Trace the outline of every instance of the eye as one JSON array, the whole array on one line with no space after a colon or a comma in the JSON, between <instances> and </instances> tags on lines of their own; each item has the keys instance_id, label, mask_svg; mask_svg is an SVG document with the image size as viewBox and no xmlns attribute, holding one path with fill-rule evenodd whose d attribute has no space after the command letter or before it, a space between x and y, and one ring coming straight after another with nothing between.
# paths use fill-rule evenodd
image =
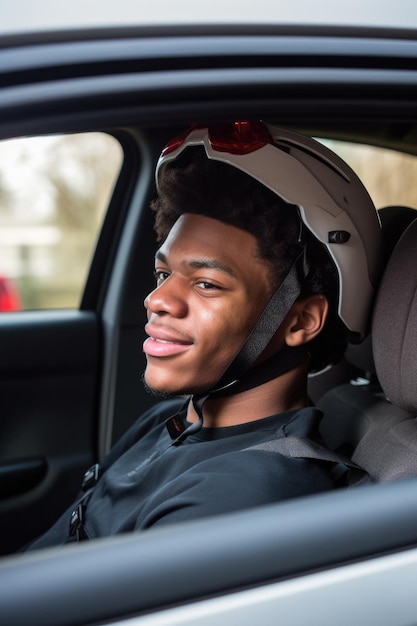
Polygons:
<instances>
[{"instance_id":1,"label":"eye","mask_svg":"<svg viewBox=\"0 0 417 626\"><path fill-rule=\"evenodd\" d=\"M216 290L220 289L218 286L212 283L205 281L200 281L196 283L196 287L206 291L209 290Z\"/></svg>"},{"instance_id":2,"label":"eye","mask_svg":"<svg viewBox=\"0 0 417 626\"><path fill-rule=\"evenodd\" d=\"M155 278L156 282L156 285L159 286L170 276L169 272L162 270L155 270L154 273Z\"/></svg>"}]
</instances>

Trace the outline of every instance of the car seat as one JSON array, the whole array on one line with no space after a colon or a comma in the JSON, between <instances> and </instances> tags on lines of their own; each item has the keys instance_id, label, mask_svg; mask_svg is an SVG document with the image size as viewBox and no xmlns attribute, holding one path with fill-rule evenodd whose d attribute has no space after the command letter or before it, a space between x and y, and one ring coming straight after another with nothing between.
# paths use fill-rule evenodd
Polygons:
<instances>
[{"instance_id":1,"label":"car seat","mask_svg":"<svg viewBox=\"0 0 417 626\"><path fill-rule=\"evenodd\" d=\"M363 371L363 376L346 384L338 386L323 396L318 405L324 412L321 428L321 433L328 447L348 455L368 472L373 481L382 481L417 475L417 385L417 358L414 347L417 343L417 269L415 262L417 255L417 220L413 221L401 237L392 254L390 253L400 232L413 218L417 217L417 212L406 207L390 207L381 211L381 220L383 224L385 254L389 258L378 291L373 314L371 336L359 347L352 347L346 357Z\"/></svg>"}]
</instances>

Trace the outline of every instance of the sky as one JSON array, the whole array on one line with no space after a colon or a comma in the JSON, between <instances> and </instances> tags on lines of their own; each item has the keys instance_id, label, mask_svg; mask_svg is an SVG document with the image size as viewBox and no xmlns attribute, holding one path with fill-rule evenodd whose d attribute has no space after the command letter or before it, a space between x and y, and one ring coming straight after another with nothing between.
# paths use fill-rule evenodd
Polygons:
<instances>
[{"instance_id":1,"label":"sky","mask_svg":"<svg viewBox=\"0 0 417 626\"><path fill-rule=\"evenodd\" d=\"M135 25L155 23L226 22L291 23L362 25L409 27L417 27L417 0L347 0L339 2L328 0L158 0L154 2L147 0L120 0L114 1L92 0L15 0L0 0L0 34L33 30L48 30L52 28L123 25Z\"/></svg>"}]
</instances>

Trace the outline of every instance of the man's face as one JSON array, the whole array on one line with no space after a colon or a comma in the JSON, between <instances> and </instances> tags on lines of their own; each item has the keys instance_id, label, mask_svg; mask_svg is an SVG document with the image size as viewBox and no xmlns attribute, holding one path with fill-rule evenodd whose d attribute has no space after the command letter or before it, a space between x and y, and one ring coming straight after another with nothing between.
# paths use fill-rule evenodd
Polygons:
<instances>
[{"instance_id":1,"label":"man's face","mask_svg":"<svg viewBox=\"0 0 417 626\"><path fill-rule=\"evenodd\" d=\"M145 301L148 319L145 329L149 337L143 345L147 360L145 383L156 392L170 394L198 393L209 389L215 385L244 342L266 304L270 294L269 269L266 263L258 258L256 240L254 236L244 230L204 216L185 214L178 219L166 240L156 255L155 268L157 288L148 295Z\"/></svg>"}]
</instances>

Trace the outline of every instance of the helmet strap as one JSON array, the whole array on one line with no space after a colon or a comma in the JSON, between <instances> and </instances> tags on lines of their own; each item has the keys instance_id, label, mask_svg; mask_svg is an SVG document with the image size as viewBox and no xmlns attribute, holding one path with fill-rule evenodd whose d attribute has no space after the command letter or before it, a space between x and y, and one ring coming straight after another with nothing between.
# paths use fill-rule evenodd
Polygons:
<instances>
[{"instance_id":1,"label":"helmet strap","mask_svg":"<svg viewBox=\"0 0 417 626\"><path fill-rule=\"evenodd\" d=\"M310 357L306 344L294 347L284 346L279 352L245 372L234 384L224 387L218 391L214 390L209 393L207 397L214 398L221 398L237 394L251 389L257 387L278 377L293 369L308 359Z\"/></svg>"},{"instance_id":2,"label":"helmet strap","mask_svg":"<svg viewBox=\"0 0 417 626\"><path fill-rule=\"evenodd\" d=\"M272 339L301 293L301 284L306 275L305 260L305 246L297 256L288 273L269 301L257 322L238 353L218 382L215 388L210 390L209 394L215 394L233 386L239 381L243 374L252 368ZM287 351L283 355L284 360Z\"/></svg>"}]
</instances>

